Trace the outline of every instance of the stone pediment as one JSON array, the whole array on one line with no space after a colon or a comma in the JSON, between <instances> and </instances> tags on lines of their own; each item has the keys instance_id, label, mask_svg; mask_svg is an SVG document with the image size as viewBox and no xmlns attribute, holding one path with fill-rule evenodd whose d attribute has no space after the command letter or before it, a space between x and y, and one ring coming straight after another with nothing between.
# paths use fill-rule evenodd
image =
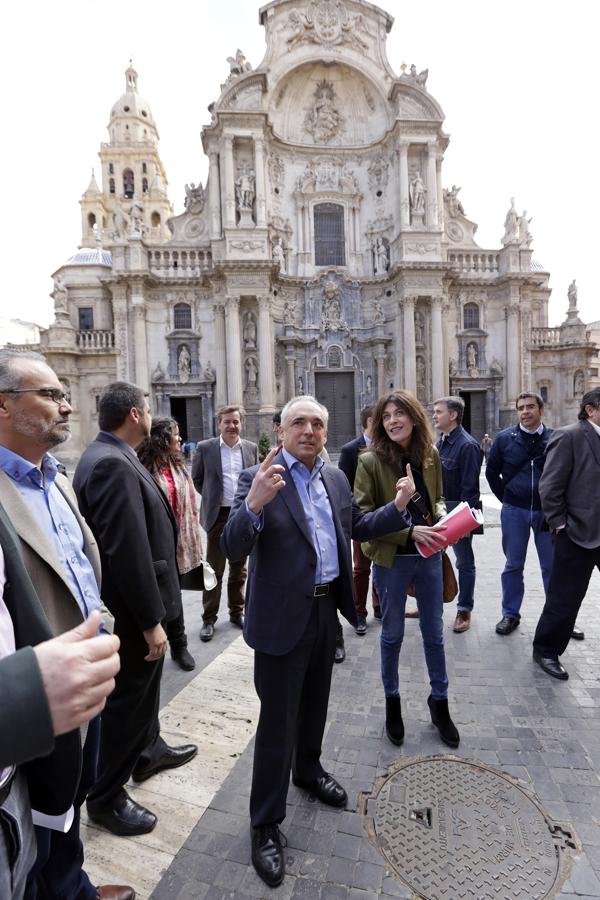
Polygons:
<instances>
[{"instance_id":1,"label":"stone pediment","mask_svg":"<svg viewBox=\"0 0 600 900\"><path fill-rule=\"evenodd\" d=\"M217 104L216 111L232 110L234 111L261 110L263 95L266 90L266 77L263 73L253 72L235 79L230 83L225 85L223 93Z\"/></svg>"},{"instance_id":2,"label":"stone pediment","mask_svg":"<svg viewBox=\"0 0 600 900\"><path fill-rule=\"evenodd\" d=\"M390 93L390 98L396 106L396 114L399 119L433 121L441 123L444 119L444 114L438 103L424 89L417 86L412 82L402 79L395 83Z\"/></svg>"},{"instance_id":3,"label":"stone pediment","mask_svg":"<svg viewBox=\"0 0 600 900\"><path fill-rule=\"evenodd\" d=\"M209 246L209 231L207 210L206 206L201 214L194 214L187 211L177 216L171 218L167 220L167 225L171 232L172 236L170 244L179 244L205 246Z\"/></svg>"}]
</instances>

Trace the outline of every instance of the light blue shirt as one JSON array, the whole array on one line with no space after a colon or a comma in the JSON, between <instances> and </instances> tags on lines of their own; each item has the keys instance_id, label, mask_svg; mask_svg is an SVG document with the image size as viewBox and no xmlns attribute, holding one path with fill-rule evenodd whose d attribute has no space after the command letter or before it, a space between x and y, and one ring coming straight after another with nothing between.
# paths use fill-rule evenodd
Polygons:
<instances>
[{"instance_id":1,"label":"light blue shirt","mask_svg":"<svg viewBox=\"0 0 600 900\"><path fill-rule=\"evenodd\" d=\"M42 472L33 464L5 447L0 446L0 467L11 479L50 542L84 618L92 611L101 607L98 587L92 566L85 554L83 533L71 508L54 482L58 471L55 458L45 453L42 463Z\"/></svg>"}]
</instances>

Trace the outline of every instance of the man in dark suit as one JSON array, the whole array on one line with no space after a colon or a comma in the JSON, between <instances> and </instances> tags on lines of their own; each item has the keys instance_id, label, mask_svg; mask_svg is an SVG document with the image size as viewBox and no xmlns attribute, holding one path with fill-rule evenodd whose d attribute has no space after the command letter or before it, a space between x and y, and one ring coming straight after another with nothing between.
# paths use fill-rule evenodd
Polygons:
<instances>
[{"instance_id":1,"label":"man in dark suit","mask_svg":"<svg viewBox=\"0 0 600 900\"><path fill-rule=\"evenodd\" d=\"M146 396L140 388L125 382L109 383L100 396L98 420L101 431L82 456L75 472L74 485L81 509L98 542L102 563L102 598L115 617L115 632L121 640L121 670L102 717L97 783L88 795L87 808L91 819L117 835L143 834L155 828L156 815L130 798L124 787L130 776L141 782L159 771L184 764L198 752L194 744L176 748L168 747L160 736L158 720L160 682L167 639L163 625L181 612L181 597L176 560L176 525L170 504L146 468L139 463L134 449L150 431L151 415Z\"/></svg>"},{"instance_id":2,"label":"man in dark suit","mask_svg":"<svg viewBox=\"0 0 600 900\"><path fill-rule=\"evenodd\" d=\"M232 511L222 534L222 547L228 559L241 559L250 554L244 634L247 643L255 650L255 686L262 704L256 736L250 807L252 834L252 861L260 877L274 887L284 878L284 863L279 825L284 818L291 768L294 783L312 792L323 802L336 807L345 806L347 793L320 764L322 739L326 721L335 642L336 608L354 625L357 619L352 595L350 537L363 540L407 527L410 518L403 511L415 488L411 478L400 479L396 501L365 515L358 508L343 472L319 458L327 433L328 411L311 396L294 397L282 410L283 449L274 448L259 467L242 472Z\"/></svg>"},{"instance_id":3,"label":"man in dark suit","mask_svg":"<svg viewBox=\"0 0 600 900\"><path fill-rule=\"evenodd\" d=\"M533 658L546 673L564 681L569 675L557 658L565 651L572 634L578 612L586 593L594 567L600 568L600 428L600 387L583 394L576 424L557 429L548 443L544 468L539 484L542 507L549 527L555 536L554 559L544 608L537 626L533 643Z\"/></svg>"},{"instance_id":4,"label":"man in dark suit","mask_svg":"<svg viewBox=\"0 0 600 900\"><path fill-rule=\"evenodd\" d=\"M200 639L206 642L212 639L218 615L226 559L221 550L220 539L234 499L240 472L258 462L258 448L256 444L240 437L243 421L240 409L236 406L227 406L217 410L217 421L219 437L203 441L198 444L192 466L192 476L196 489L201 495L200 522L207 534L206 560L216 572L217 584L213 589L203 593L203 625L200 632ZM230 622L238 627L243 628L244 588L246 577L246 558L229 562L228 588L228 605Z\"/></svg>"},{"instance_id":5,"label":"man in dark suit","mask_svg":"<svg viewBox=\"0 0 600 900\"><path fill-rule=\"evenodd\" d=\"M367 612L366 603L368 592L371 567L371 560L363 554L360 541L353 541L353 588L357 619L357 624L355 630L358 635L366 635L367 625ZM370 445L374 406L370 404L362 408L360 413L361 425L364 433L341 447L338 466L345 473L353 491L359 453ZM372 595L373 613L376 618L381 618L379 602L375 586L372 583Z\"/></svg>"}]
</instances>

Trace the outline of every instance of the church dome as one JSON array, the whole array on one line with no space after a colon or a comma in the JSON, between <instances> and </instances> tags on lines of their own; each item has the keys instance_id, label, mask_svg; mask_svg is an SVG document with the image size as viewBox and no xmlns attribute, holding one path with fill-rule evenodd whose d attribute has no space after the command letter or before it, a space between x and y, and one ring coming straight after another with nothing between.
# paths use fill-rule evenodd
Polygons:
<instances>
[{"instance_id":1,"label":"church dome","mask_svg":"<svg viewBox=\"0 0 600 900\"><path fill-rule=\"evenodd\" d=\"M112 257L110 252L101 248L80 248L77 252L66 261L65 266L94 265L112 266Z\"/></svg>"},{"instance_id":2,"label":"church dome","mask_svg":"<svg viewBox=\"0 0 600 900\"><path fill-rule=\"evenodd\" d=\"M110 115L111 122L115 117L127 117L136 118L155 126L149 104L138 94L137 87L138 74L130 65L125 73L126 85L126 90L112 107Z\"/></svg>"}]
</instances>

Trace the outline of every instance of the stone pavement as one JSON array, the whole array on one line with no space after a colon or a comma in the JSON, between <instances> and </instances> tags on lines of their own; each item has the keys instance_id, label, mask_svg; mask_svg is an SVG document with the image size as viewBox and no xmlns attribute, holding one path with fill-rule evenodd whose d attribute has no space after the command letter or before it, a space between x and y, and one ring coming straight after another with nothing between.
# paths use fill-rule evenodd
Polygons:
<instances>
[{"instance_id":1,"label":"stone pavement","mask_svg":"<svg viewBox=\"0 0 600 900\"><path fill-rule=\"evenodd\" d=\"M259 880L251 866L247 811L253 753L252 730L257 710L251 682L250 655L229 622L219 626L210 645L198 642L199 610L193 595L185 595L188 630L200 670L187 675L166 664L162 714L172 740L182 726L184 741L191 732L205 743L223 754L223 779L218 786L210 778L201 796L188 796L179 779L202 781L208 765L198 761L195 773L184 774L189 767L159 776L144 784L164 817L161 849L151 835L139 841L112 838L98 829L89 828L85 839L88 865L100 884L114 880L126 870L141 900L217 900L265 897L316 900L370 900L377 897L417 897L387 869L383 857L370 843L356 807L360 792L369 793L394 759L448 753L486 763L512 775L534 792L551 818L572 824L583 848L574 855L569 877L556 897L600 898L600 621L597 610L600 593L600 576L595 573L578 621L587 634L585 642L572 642L563 658L571 680L561 683L543 674L531 660L531 640L543 601L543 590L533 543L528 558L521 628L506 638L496 635L493 627L500 617L499 578L503 563L497 504L489 494L485 497L486 535L475 538L478 579L472 629L461 636L452 632L455 604L445 607L446 639L451 711L462 736L457 752L443 746L431 724L426 704L429 689L417 621L408 620L399 673L407 738L401 748L391 745L384 734L384 701L379 674L379 623L370 617L367 635L361 638L345 625L347 661L335 667L323 763L349 790L347 810L331 811L290 785L287 818L281 827L287 838L287 875L282 887L271 891ZM229 706L206 687L230 693ZM197 724L197 731L182 719L187 710ZM448 899L457 900L462 894L448 886ZM239 720L240 726L223 735L227 724ZM211 702L214 695L219 712L213 716ZM513 896L508 885L499 900Z\"/></svg>"}]
</instances>

